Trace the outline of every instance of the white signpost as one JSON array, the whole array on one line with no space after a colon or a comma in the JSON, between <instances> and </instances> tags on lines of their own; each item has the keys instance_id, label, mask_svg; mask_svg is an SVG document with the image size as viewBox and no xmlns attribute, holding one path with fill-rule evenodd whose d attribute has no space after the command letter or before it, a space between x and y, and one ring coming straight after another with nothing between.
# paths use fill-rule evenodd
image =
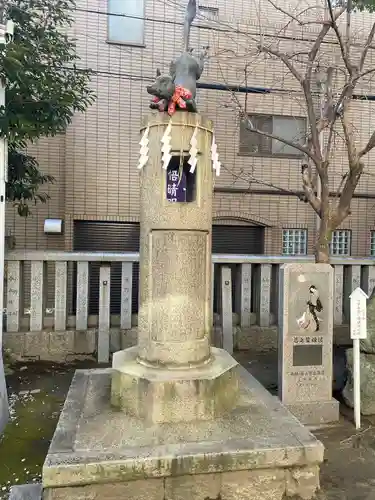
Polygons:
<instances>
[{"instance_id":1,"label":"white signpost","mask_svg":"<svg viewBox=\"0 0 375 500\"><path fill-rule=\"evenodd\" d=\"M360 429L361 423L360 396L360 339L366 339L367 333L367 303L368 295L359 287L357 287L350 296L350 328L351 338L353 341L353 374L354 396L354 414L356 429Z\"/></svg>"}]
</instances>

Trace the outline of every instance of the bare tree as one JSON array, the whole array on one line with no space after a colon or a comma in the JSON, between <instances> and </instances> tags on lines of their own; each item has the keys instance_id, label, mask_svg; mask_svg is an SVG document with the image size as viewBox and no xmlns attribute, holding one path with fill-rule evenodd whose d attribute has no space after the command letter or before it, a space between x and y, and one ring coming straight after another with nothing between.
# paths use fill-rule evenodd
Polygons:
<instances>
[{"instance_id":1,"label":"bare tree","mask_svg":"<svg viewBox=\"0 0 375 500\"><path fill-rule=\"evenodd\" d=\"M375 37L375 21L363 37L361 43L354 43L351 22L354 10L359 7L373 9L374 2L359 1L361 2L327 0L323 8L324 16L306 16L306 8L298 14L292 13L279 6L278 0L267 0L270 4L288 19L288 25L295 23L301 26L308 24L318 25L317 35L306 49L290 53L282 49L282 43L275 37L274 43L257 43L257 50L271 58L280 60L298 83L302 94L307 117L308 131L303 141L288 140L257 128L248 117L246 110L241 108L241 119L246 120L247 128L252 132L281 142L298 150L302 153L305 159L301 166L301 178L305 198L320 219L319 228L315 249L316 262L329 263L329 246L333 233L350 214L351 201L356 188L364 171L364 158L375 146L375 131L369 138L366 144L358 145L354 135L353 125L349 117L349 110L356 86L375 70L366 65L369 51ZM336 197L331 197L329 187L330 167L334 153L334 136L339 133L343 140L347 155L347 172L343 177ZM322 63L322 54L326 40L334 38L339 56L339 63L332 67L327 61ZM317 112L316 99L316 72L324 73L323 107Z\"/></svg>"}]
</instances>

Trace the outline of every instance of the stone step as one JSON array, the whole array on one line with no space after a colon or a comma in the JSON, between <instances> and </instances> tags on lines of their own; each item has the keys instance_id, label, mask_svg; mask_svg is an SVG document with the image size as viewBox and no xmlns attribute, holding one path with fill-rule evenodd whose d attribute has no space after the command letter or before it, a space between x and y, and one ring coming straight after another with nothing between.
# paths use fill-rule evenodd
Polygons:
<instances>
[{"instance_id":1,"label":"stone step","mask_svg":"<svg viewBox=\"0 0 375 500\"><path fill-rule=\"evenodd\" d=\"M42 500L42 484L32 484L16 485L11 487L9 496L9 500Z\"/></svg>"}]
</instances>

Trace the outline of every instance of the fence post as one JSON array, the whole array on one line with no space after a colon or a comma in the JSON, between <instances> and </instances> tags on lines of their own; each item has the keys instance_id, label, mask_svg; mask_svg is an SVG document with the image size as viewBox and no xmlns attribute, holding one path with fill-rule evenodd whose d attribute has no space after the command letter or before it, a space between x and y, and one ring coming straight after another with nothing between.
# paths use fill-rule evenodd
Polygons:
<instances>
[{"instance_id":1,"label":"fence post","mask_svg":"<svg viewBox=\"0 0 375 500\"><path fill-rule=\"evenodd\" d=\"M99 306L99 315L98 338L98 363L109 363L110 335L110 265L104 265L100 267L100 277Z\"/></svg>"},{"instance_id":2,"label":"fence post","mask_svg":"<svg viewBox=\"0 0 375 500\"><path fill-rule=\"evenodd\" d=\"M18 332L20 328L20 315L21 293L21 261L8 261L7 266L7 313L6 317L7 321L7 332Z\"/></svg>"},{"instance_id":3,"label":"fence post","mask_svg":"<svg viewBox=\"0 0 375 500\"><path fill-rule=\"evenodd\" d=\"M262 327L270 327L270 309L271 287L271 280L272 264L260 264L260 286L259 293L260 297L259 304L259 325Z\"/></svg>"},{"instance_id":4,"label":"fence post","mask_svg":"<svg viewBox=\"0 0 375 500\"><path fill-rule=\"evenodd\" d=\"M76 330L81 331L87 330L88 322L88 300L89 268L89 263L85 261L78 261L77 264L77 276L76 317Z\"/></svg>"},{"instance_id":5,"label":"fence post","mask_svg":"<svg viewBox=\"0 0 375 500\"><path fill-rule=\"evenodd\" d=\"M45 291L44 287L45 275L45 263L42 261L31 261L31 289L30 312L30 331L41 331L43 327L45 308Z\"/></svg>"},{"instance_id":6,"label":"fence post","mask_svg":"<svg viewBox=\"0 0 375 500\"><path fill-rule=\"evenodd\" d=\"M55 331L62 331L66 330L67 302L67 262L61 261L57 261L55 264L55 300L54 323L54 327Z\"/></svg>"},{"instance_id":7,"label":"fence post","mask_svg":"<svg viewBox=\"0 0 375 500\"><path fill-rule=\"evenodd\" d=\"M120 323L121 329L125 330L131 328L132 310L132 272L133 266L131 262L122 262L121 287L121 318Z\"/></svg>"},{"instance_id":8,"label":"fence post","mask_svg":"<svg viewBox=\"0 0 375 500\"><path fill-rule=\"evenodd\" d=\"M335 265L334 268L334 325L342 325L343 321L343 298L344 276L344 267L341 265Z\"/></svg>"},{"instance_id":9,"label":"fence post","mask_svg":"<svg viewBox=\"0 0 375 500\"><path fill-rule=\"evenodd\" d=\"M252 264L242 263L240 267L238 275L238 280L236 284L236 289L238 286L238 293L240 294L238 302L239 302L240 326L243 327L250 327L251 323L251 313L252 273Z\"/></svg>"},{"instance_id":10,"label":"fence post","mask_svg":"<svg viewBox=\"0 0 375 500\"><path fill-rule=\"evenodd\" d=\"M232 285L231 268L224 266L221 269L221 285L220 290L221 298L220 296L221 309L220 313L221 315L222 337L222 344L223 348L231 354L233 353L233 326L232 303Z\"/></svg>"}]
</instances>

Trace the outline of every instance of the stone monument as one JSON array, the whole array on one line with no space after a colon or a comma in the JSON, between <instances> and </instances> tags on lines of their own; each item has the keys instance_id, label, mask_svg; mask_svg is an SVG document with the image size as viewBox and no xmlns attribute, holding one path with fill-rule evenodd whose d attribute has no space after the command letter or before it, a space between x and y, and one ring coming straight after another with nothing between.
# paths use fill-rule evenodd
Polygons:
<instances>
[{"instance_id":1,"label":"stone monument","mask_svg":"<svg viewBox=\"0 0 375 500\"><path fill-rule=\"evenodd\" d=\"M113 354L113 369L77 371L74 378L43 468L43 500L84 500L125 498L129 500L282 500L289 498L313 499L319 487L319 466L323 459L324 446L318 441L226 351L211 346L212 309L211 294L212 266L211 243L213 171L218 174L220 169L212 122L196 112L195 104L184 102L184 96L194 95L192 81L199 76L190 52L185 52L176 62L172 79L176 92L172 97L165 94L162 110L148 117L143 124L139 165L141 181L140 293L138 346ZM189 0L187 28L196 9L195 0Z\"/></svg>"},{"instance_id":2,"label":"stone monument","mask_svg":"<svg viewBox=\"0 0 375 500\"><path fill-rule=\"evenodd\" d=\"M280 500L298 495L307 500L313 498L319 486L319 466L323 458L323 446L225 350L210 347L211 319L211 278L212 171L218 168L212 122L196 113L178 112L172 115L156 113L146 120L142 128L140 169L141 183L140 300L138 346L113 354L113 369L77 371L71 387L43 468L43 499L49 500L105 498L111 500L122 497L128 500L233 499ZM175 176L186 177L182 184L186 190L182 202L168 196L170 172Z\"/></svg>"},{"instance_id":3,"label":"stone monument","mask_svg":"<svg viewBox=\"0 0 375 500\"><path fill-rule=\"evenodd\" d=\"M339 403L332 398L332 375L333 313L333 268L328 264L296 264L283 265L280 272L279 293L280 301L279 310L279 396L282 402L302 423L311 425L327 423L337 421L339 417Z\"/></svg>"},{"instance_id":4,"label":"stone monument","mask_svg":"<svg viewBox=\"0 0 375 500\"><path fill-rule=\"evenodd\" d=\"M147 120L142 131L143 137L147 137L149 150L154 152L140 172L141 181L140 218L140 301L138 317L138 346L114 354L111 399L113 405L136 417L156 422L172 422L214 418L235 405L238 391L237 379L233 370L237 363L225 350L210 349L210 333L212 321L211 299L212 162L210 153L212 144L212 123L198 114L178 113L171 119L166 115L157 114ZM187 200L172 202L168 197L168 178L171 171L185 180ZM168 153L162 153L160 146L163 140L168 142ZM194 166L199 156L199 166ZM165 154L169 158L166 165Z\"/></svg>"}]
</instances>

